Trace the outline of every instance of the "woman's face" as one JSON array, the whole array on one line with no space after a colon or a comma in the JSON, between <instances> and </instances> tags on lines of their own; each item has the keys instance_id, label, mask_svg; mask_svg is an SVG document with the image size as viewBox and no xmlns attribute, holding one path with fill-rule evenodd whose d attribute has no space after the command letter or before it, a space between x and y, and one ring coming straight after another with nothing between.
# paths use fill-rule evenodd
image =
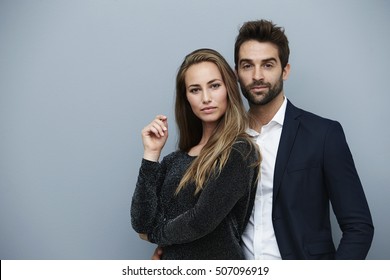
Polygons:
<instances>
[{"instance_id":1,"label":"woman's face","mask_svg":"<svg viewBox=\"0 0 390 280\"><path fill-rule=\"evenodd\" d=\"M225 114L227 107L227 91L220 72L217 66L211 62L203 62L193 65L188 68L185 75L186 96L194 114L202 121L203 125L208 125L216 126L221 117Z\"/></svg>"}]
</instances>

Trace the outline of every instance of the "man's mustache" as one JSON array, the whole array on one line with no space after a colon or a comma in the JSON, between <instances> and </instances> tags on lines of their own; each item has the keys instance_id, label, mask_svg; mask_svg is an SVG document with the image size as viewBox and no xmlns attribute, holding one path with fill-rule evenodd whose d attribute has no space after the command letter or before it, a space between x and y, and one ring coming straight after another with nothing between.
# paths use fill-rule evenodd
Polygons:
<instances>
[{"instance_id":1,"label":"man's mustache","mask_svg":"<svg viewBox=\"0 0 390 280\"><path fill-rule=\"evenodd\" d=\"M248 88L249 88L249 89L254 87L257 86L265 86L270 88L272 86L270 85L272 84L261 81L255 81L246 87Z\"/></svg>"}]
</instances>

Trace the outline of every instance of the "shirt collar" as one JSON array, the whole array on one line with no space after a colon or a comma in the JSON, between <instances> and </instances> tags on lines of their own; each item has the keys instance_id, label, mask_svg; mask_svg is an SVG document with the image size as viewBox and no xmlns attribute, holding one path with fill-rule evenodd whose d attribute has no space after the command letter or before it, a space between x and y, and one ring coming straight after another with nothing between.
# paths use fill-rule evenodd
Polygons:
<instances>
[{"instance_id":1,"label":"shirt collar","mask_svg":"<svg viewBox=\"0 0 390 280\"><path fill-rule=\"evenodd\" d=\"M271 121L272 122L276 122L282 126L283 126L286 111L287 103L287 99L284 95L284 100L281 106Z\"/></svg>"},{"instance_id":2,"label":"shirt collar","mask_svg":"<svg viewBox=\"0 0 390 280\"><path fill-rule=\"evenodd\" d=\"M284 95L284 99L283 102L281 106L272 119L269 123L269 124L274 122L279 124L279 125L283 126L285 116L287 105L287 99ZM253 137L258 136L259 134L258 132L250 128L247 129L247 134L248 134Z\"/></svg>"}]
</instances>

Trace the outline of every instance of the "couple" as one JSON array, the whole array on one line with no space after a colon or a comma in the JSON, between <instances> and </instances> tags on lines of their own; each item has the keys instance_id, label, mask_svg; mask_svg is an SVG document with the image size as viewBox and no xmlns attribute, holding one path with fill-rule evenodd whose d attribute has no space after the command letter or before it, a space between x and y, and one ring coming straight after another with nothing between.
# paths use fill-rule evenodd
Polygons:
<instances>
[{"instance_id":1,"label":"couple","mask_svg":"<svg viewBox=\"0 0 390 280\"><path fill-rule=\"evenodd\" d=\"M234 54L235 74L221 55L211 49L201 49L188 54L178 72L176 83L176 118L179 130L179 149L158 162L161 151L168 137L168 123L166 116L160 115L142 130L144 154L131 207L132 226L142 238L159 245L153 258L172 259L365 259L371 244L374 229L366 198L341 126L338 122L322 118L293 106L283 93L283 81L287 79L290 71L288 41L283 29L268 21L249 21L242 26L236 39ZM332 237L329 201L332 206L343 235L336 250ZM236 76L250 108L246 115L239 93Z\"/></svg>"}]
</instances>

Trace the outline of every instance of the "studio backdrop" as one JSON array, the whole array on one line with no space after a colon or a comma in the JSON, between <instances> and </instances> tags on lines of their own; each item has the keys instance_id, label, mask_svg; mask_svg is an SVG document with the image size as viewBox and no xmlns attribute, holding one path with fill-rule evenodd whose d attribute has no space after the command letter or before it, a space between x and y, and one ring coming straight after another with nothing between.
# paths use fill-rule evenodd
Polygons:
<instances>
[{"instance_id":1,"label":"studio backdrop","mask_svg":"<svg viewBox=\"0 0 390 280\"><path fill-rule=\"evenodd\" d=\"M376 230L368 259L390 259L390 226L388 221L390 192L389 152L390 126L389 94L390 2L385 0L303 0L299 1L277 0L156 1L116 0L0 0L0 259L150 259L156 245L140 240L130 225L130 204L143 152L140 131L157 114L166 114L170 122L170 138L164 150L164 155L176 149L177 133L173 111L175 74L184 56L195 49L204 47L217 49L233 67L233 47L235 38L242 23L249 20L268 19L285 28L291 46L291 74L285 85L285 94L295 105L328 118L338 120L343 125L372 213ZM335 239L339 240L340 232L333 218Z\"/></svg>"}]
</instances>

